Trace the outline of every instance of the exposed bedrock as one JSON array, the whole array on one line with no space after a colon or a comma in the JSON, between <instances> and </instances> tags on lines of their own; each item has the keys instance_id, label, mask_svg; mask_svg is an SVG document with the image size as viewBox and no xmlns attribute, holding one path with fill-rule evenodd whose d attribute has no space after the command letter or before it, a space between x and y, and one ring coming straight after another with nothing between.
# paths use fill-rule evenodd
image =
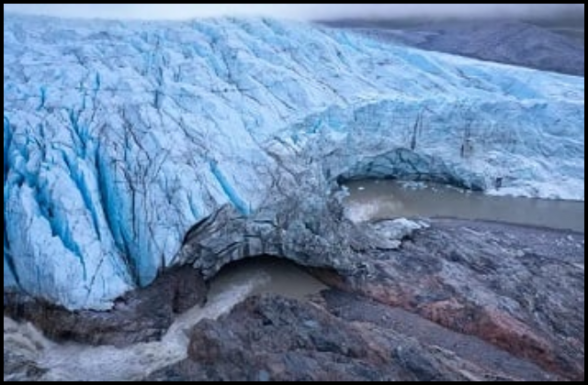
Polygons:
<instances>
[{"instance_id":1,"label":"exposed bedrock","mask_svg":"<svg viewBox=\"0 0 588 385\"><path fill-rule=\"evenodd\" d=\"M149 380L186 381L193 380L248 380L252 381L285 380L323 381L330 380L367 380L376 381L395 380L420 381L443 380L455 381L476 380L552 380L557 378L534 365L511 355L475 338L461 335L399 309L376 303L364 297L331 290L323 292L311 302L303 302L270 295L250 298L216 321L204 321L192 330L187 359L148 375Z\"/></svg>"},{"instance_id":2,"label":"exposed bedrock","mask_svg":"<svg viewBox=\"0 0 588 385\"><path fill-rule=\"evenodd\" d=\"M513 354L536 363L545 369L571 379L582 379L584 375L584 234L488 222L439 219L431 221L430 228L417 232L403 242L401 249L391 251L369 250L364 253L364 259L373 263L370 279L339 275L323 270L316 270L315 274L328 284L348 291L361 293L382 303L405 309L453 330L478 337Z\"/></svg>"},{"instance_id":3,"label":"exposed bedrock","mask_svg":"<svg viewBox=\"0 0 588 385\"><path fill-rule=\"evenodd\" d=\"M327 283L345 290L361 293L380 302L408 310L455 331L477 336L518 356L535 362L547 370L575 379L584 377L584 234L499 223L456 220L432 220L430 226L418 222L401 220L354 224L344 218L337 202L333 200L329 209L311 211L281 210L276 212L291 214L287 217L241 217L228 207L194 227L187 235L181 256L209 277L230 261L264 253L286 257L301 265L317 267L315 274Z\"/></svg>"}]
</instances>

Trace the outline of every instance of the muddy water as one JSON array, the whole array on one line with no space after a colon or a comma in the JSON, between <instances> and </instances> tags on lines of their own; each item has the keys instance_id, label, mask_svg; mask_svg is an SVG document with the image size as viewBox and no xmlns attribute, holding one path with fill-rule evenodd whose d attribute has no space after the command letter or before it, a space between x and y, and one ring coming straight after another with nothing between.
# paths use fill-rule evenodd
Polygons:
<instances>
[{"instance_id":1,"label":"muddy water","mask_svg":"<svg viewBox=\"0 0 588 385\"><path fill-rule=\"evenodd\" d=\"M261 282L253 288L252 294L273 293L277 293L290 298L303 299L308 296L319 292L327 287L319 281L292 263L284 259L262 256L235 262L223 267L220 273L215 277L211 287L211 294L214 295L216 291L223 290L241 277L248 277L257 274L264 277Z\"/></svg>"},{"instance_id":2,"label":"muddy water","mask_svg":"<svg viewBox=\"0 0 588 385\"><path fill-rule=\"evenodd\" d=\"M501 196L491 196L476 192L467 192L455 188L427 183L405 183L389 180L366 180L350 182L346 185L350 193L345 202L347 214L352 220L359 221L393 218L402 216L451 217L466 219L474 219L491 220L561 229L566 229L584 232L584 202Z\"/></svg>"},{"instance_id":3,"label":"muddy water","mask_svg":"<svg viewBox=\"0 0 588 385\"><path fill-rule=\"evenodd\" d=\"M161 341L137 344L123 348L116 348L112 346L92 346L76 343L56 343L45 338L40 332L30 325L16 323L4 317L4 348L24 355L48 371L41 379L48 380L100 380L105 381L141 379L151 372L186 358L189 339L187 333L192 327L203 319L214 319L231 310L234 306L253 294L272 292L294 298L302 299L306 296L321 290L326 287L293 264L284 260L263 257L236 262L226 266L211 283L208 301L204 307L195 307L180 315L170 328Z\"/></svg>"}]
</instances>

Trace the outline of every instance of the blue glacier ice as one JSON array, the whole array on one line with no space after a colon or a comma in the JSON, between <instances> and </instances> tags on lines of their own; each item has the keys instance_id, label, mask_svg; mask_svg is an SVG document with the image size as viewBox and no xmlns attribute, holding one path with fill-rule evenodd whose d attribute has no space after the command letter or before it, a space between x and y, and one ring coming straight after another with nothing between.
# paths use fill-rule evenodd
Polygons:
<instances>
[{"instance_id":1,"label":"blue glacier ice","mask_svg":"<svg viewBox=\"0 0 588 385\"><path fill-rule=\"evenodd\" d=\"M183 260L177 256L189 228L227 204L244 218L257 215L280 198L300 201L299 210L312 209L316 191L326 195L337 178L398 176L409 179L437 179L494 193L584 200L584 78L518 68L387 44L346 32L297 23L262 19L207 19L184 22L77 21L6 14L4 22L4 288L15 286L68 308L109 309L114 298L135 287L148 285L163 268ZM501 190L492 189L495 178L504 180ZM303 225L312 230L316 224Z\"/></svg>"}]
</instances>

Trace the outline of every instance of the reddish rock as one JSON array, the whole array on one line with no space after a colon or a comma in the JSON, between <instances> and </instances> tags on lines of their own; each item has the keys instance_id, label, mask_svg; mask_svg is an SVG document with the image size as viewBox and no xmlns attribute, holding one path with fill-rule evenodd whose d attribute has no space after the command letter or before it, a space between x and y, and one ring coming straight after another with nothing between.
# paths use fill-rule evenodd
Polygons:
<instances>
[{"instance_id":1,"label":"reddish rock","mask_svg":"<svg viewBox=\"0 0 588 385\"><path fill-rule=\"evenodd\" d=\"M270 295L250 298L216 321L204 321L193 329L187 359L151 374L149 380L197 381L202 380L350 381L365 380L377 381L486 380L554 380L558 378L545 372L535 365L515 357L476 338L451 331L411 313L375 302L364 297L330 289L310 303Z\"/></svg>"},{"instance_id":2,"label":"reddish rock","mask_svg":"<svg viewBox=\"0 0 588 385\"><path fill-rule=\"evenodd\" d=\"M325 270L315 270L314 274L326 283L347 291L361 293L382 303L408 310L455 331L476 336L519 357L529 359L546 369L570 379L584 379L584 234L486 222L439 219L432 221L431 228L417 232L396 251L374 250L366 253L366 259L375 262L371 277L342 277Z\"/></svg>"}]
</instances>

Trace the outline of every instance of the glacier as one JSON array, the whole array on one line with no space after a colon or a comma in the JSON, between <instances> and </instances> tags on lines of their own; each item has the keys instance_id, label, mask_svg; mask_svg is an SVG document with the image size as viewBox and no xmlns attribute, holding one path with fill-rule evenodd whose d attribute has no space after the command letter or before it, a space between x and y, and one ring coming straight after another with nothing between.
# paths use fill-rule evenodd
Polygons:
<instances>
[{"instance_id":1,"label":"glacier","mask_svg":"<svg viewBox=\"0 0 588 385\"><path fill-rule=\"evenodd\" d=\"M227 261L260 253L276 253L313 266L358 267L349 255L356 249L353 226L338 217L324 225L334 205L329 196L341 180L368 177L397 177L411 180L434 180L497 194L584 200L584 78L479 61L380 42L353 33L306 24L265 19L220 18L178 22L82 21L4 14L4 288L16 288L71 309L109 309L114 298L131 289L149 284L165 267L188 262L212 275ZM503 182L499 190L493 186L498 178Z\"/></svg>"}]
</instances>

